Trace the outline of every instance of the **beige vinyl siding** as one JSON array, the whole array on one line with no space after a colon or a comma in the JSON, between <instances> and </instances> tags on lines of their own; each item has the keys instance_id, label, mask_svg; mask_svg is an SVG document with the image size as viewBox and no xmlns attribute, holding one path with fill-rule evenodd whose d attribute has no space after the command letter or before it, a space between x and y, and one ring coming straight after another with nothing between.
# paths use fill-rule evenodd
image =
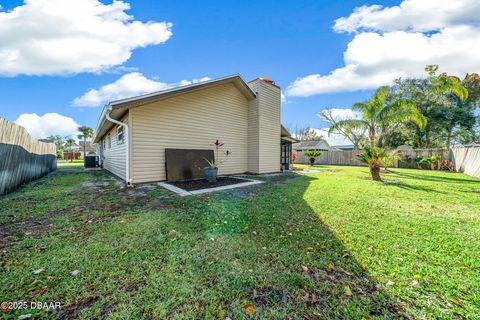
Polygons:
<instances>
[{"instance_id":1,"label":"beige vinyl siding","mask_svg":"<svg viewBox=\"0 0 480 320\"><path fill-rule=\"evenodd\" d=\"M259 101L259 133L260 149L259 147L260 158L259 169L260 173L276 172L280 171L280 151L281 135L280 112L281 97L280 88L279 88L264 81L260 81L259 93L258 97Z\"/></svg>"},{"instance_id":2,"label":"beige vinyl siding","mask_svg":"<svg viewBox=\"0 0 480 320\"><path fill-rule=\"evenodd\" d=\"M219 174L236 174L248 171L248 119L249 101L233 84L229 83L201 90L195 91L130 109L131 124L132 172L133 183L140 183L165 180L165 148L204 149L213 149L212 142L218 139L225 143L225 148L233 152L228 160L219 167Z\"/></svg>"},{"instance_id":3,"label":"beige vinyl siding","mask_svg":"<svg viewBox=\"0 0 480 320\"><path fill-rule=\"evenodd\" d=\"M259 99L257 98L250 102L248 118L248 157L248 172L253 173L260 173L259 162L259 145L260 141L259 130L259 104L258 106ZM259 82L257 81L249 84L253 92L258 92L258 88Z\"/></svg>"},{"instance_id":4,"label":"beige vinyl siding","mask_svg":"<svg viewBox=\"0 0 480 320\"><path fill-rule=\"evenodd\" d=\"M104 160L103 158L103 167L107 170L121 178L126 180L126 132L124 132L124 142L120 144L117 143L117 125L114 125L102 139L102 144L104 139L106 140L105 148L103 151ZM125 123L128 123L128 115L121 120ZM109 146L108 139L110 139L111 143L111 149Z\"/></svg>"},{"instance_id":5,"label":"beige vinyl siding","mask_svg":"<svg viewBox=\"0 0 480 320\"><path fill-rule=\"evenodd\" d=\"M257 79L248 84L256 94L257 98L251 102L251 109L249 113L252 119L250 120L251 132L249 138L249 170L254 173L267 173L280 171L280 138L281 134L280 113L281 94L279 88L264 81Z\"/></svg>"}]
</instances>

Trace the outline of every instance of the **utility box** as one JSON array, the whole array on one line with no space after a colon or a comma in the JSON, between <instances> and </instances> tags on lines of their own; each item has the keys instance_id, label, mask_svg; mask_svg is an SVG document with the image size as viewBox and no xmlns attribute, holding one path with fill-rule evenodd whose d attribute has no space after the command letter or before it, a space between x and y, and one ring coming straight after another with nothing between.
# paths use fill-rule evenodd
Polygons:
<instances>
[{"instance_id":1,"label":"utility box","mask_svg":"<svg viewBox=\"0 0 480 320\"><path fill-rule=\"evenodd\" d=\"M98 156L85 156L84 159L84 167L87 168L97 168L99 165L99 161Z\"/></svg>"}]
</instances>

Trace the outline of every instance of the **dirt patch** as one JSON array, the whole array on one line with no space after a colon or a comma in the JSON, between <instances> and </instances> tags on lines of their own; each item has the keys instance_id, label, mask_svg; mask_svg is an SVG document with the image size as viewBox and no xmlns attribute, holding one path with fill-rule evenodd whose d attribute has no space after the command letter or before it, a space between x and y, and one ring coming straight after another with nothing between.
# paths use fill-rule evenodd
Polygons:
<instances>
[{"instance_id":1,"label":"dirt patch","mask_svg":"<svg viewBox=\"0 0 480 320\"><path fill-rule=\"evenodd\" d=\"M266 287L268 288L253 289L253 300L255 305L264 307L279 304L283 304L287 303L290 299L290 297L285 290L282 290L270 287Z\"/></svg>"},{"instance_id":2,"label":"dirt patch","mask_svg":"<svg viewBox=\"0 0 480 320\"><path fill-rule=\"evenodd\" d=\"M240 178L222 177L218 177L215 182L209 182L203 179L197 180L186 181L170 182L168 183L170 184L187 191L191 191L219 187L249 182L249 180L239 179Z\"/></svg>"},{"instance_id":3,"label":"dirt patch","mask_svg":"<svg viewBox=\"0 0 480 320\"><path fill-rule=\"evenodd\" d=\"M124 286L123 290L127 292L131 292L138 291L140 288L146 284L146 280L142 279L134 281L128 283Z\"/></svg>"},{"instance_id":4,"label":"dirt patch","mask_svg":"<svg viewBox=\"0 0 480 320\"><path fill-rule=\"evenodd\" d=\"M80 317L79 316L82 310L91 306L99 301L101 299L98 297L87 297L87 298L77 301L74 303L61 309L58 313L55 318L55 320L79 319Z\"/></svg>"},{"instance_id":5,"label":"dirt patch","mask_svg":"<svg viewBox=\"0 0 480 320\"><path fill-rule=\"evenodd\" d=\"M36 238L54 229L55 227L52 223L52 219L57 216L72 215L72 210L56 210L47 212L42 218L32 216L19 220L8 221L0 225L0 249L6 247L15 242L21 241L26 238L32 237Z\"/></svg>"},{"instance_id":6,"label":"dirt patch","mask_svg":"<svg viewBox=\"0 0 480 320\"><path fill-rule=\"evenodd\" d=\"M379 304L378 299L374 298L382 294L378 287L369 279L367 274L350 272L341 268L335 268L333 264L331 267L324 269L310 270L302 272L303 276L316 283L322 283L327 284L327 288L339 288L344 287L348 284L351 291L356 295L361 295L370 298L371 303L370 308L370 316L380 316L384 315L384 306ZM340 299L345 301L349 299L351 295L348 295L342 292L332 292L328 290L325 291L317 292L315 297L327 297L335 295ZM402 318L403 314L400 307L387 302L387 308L389 312L389 316L396 318ZM308 301L311 303L315 303L317 301Z\"/></svg>"}]
</instances>

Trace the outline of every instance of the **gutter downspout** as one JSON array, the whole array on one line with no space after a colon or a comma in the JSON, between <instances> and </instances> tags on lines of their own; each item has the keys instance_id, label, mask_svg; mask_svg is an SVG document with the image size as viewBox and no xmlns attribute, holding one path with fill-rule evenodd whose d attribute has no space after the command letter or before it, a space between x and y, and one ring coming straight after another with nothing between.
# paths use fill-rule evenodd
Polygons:
<instances>
[{"instance_id":1,"label":"gutter downspout","mask_svg":"<svg viewBox=\"0 0 480 320\"><path fill-rule=\"evenodd\" d=\"M127 124L114 119L110 117L110 113L112 110L112 106L108 104L105 115L107 120L115 124L123 126L125 130L125 137L126 151L126 180L127 186L133 186L132 181L130 177L130 171L129 150L129 128Z\"/></svg>"}]
</instances>

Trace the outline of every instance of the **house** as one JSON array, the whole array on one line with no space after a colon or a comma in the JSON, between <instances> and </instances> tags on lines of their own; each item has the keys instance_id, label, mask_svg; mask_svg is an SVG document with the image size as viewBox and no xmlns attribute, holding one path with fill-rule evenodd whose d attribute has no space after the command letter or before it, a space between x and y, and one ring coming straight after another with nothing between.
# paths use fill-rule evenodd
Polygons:
<instances>
[{"instance_id":1,"label":"house","mask_svg":"<svg viewBox=\"0 0 480 320\"><path fill-rule=\"evenodd\" d=\"M63 150L63 159L68 160L75 159L79 159L81 158L81 154L79 149L79 145L75 143L75 144L68 148Z\"/></svg>"},{"instance_id":2,"label":"house","mask_svg":"<svg viewBox=\"0 0 480 320\"><path fill-rule=\"evenodd\" d=\"M334 150L341 151L350 151L355 150L355 149L354 145L338 145L336 146L332 146L333 151Z\"/></svg>"},{"instance_id":3,"label":"house","mask_svg":"<svg viewBox=\"0 0 480 320\"><path fill-rule=\"evenodd\" d=\"M84 141L79 141L79 145L78 147L81 154L81 159L84 159L86 153L87 157L89 155L96 155L96 149L92 144L90 141L86 141L84 149ZM85 149L85 153L84 155L84 151Z\"/></svg>"},{"instance_id":4,"label":"house","mask_svg":"<svg viewBox=\"0 0 480 320\"><path fill-rule=\"evenodd\" d=\"M111 102L105 106L98 121L93 142L99 144L100 161L103 168L122 178L129 184L143 183L167 180L165 150L174 149L213 150L212 142L218 139L222 141L231 153L227 161L220 166L219 175L226 175L248 173L258 174L278 172L284 167L288 167L293 139L280 123L280 112L281 90L270 78L258 78L247 83L238 75L225 77ZM281 148L285 151L282 157Z\"/></svg>"},{"instance_id":5,"label":"house","mask_svg":"<svg viewBox=\"0 0 480 320\"><path fill-rule=\"evenodd\" d=\"M328 143L326 140L319 138L321 139L311 140L306 140L298 142L293 145L293 150L294 150L298 153L302 153L306 151L327 151L332 150L332 148Z\"/></svg>"},{"instance_id":6,"label":"house","mask_svg":"<svg viewBox=\"0 0 480 320\"><path fill-rule=\"evenodd\" d=\"M297 158L296 162L300 164L306 164L310 163L309 157L305 156L303 152L310 151L318 151L323 152L333 150L330 146L327 141L321 138L314 140L308 140L300 141L297 143L293 144L293 149L296 154Z\"/></svg>"}]
</instances>

